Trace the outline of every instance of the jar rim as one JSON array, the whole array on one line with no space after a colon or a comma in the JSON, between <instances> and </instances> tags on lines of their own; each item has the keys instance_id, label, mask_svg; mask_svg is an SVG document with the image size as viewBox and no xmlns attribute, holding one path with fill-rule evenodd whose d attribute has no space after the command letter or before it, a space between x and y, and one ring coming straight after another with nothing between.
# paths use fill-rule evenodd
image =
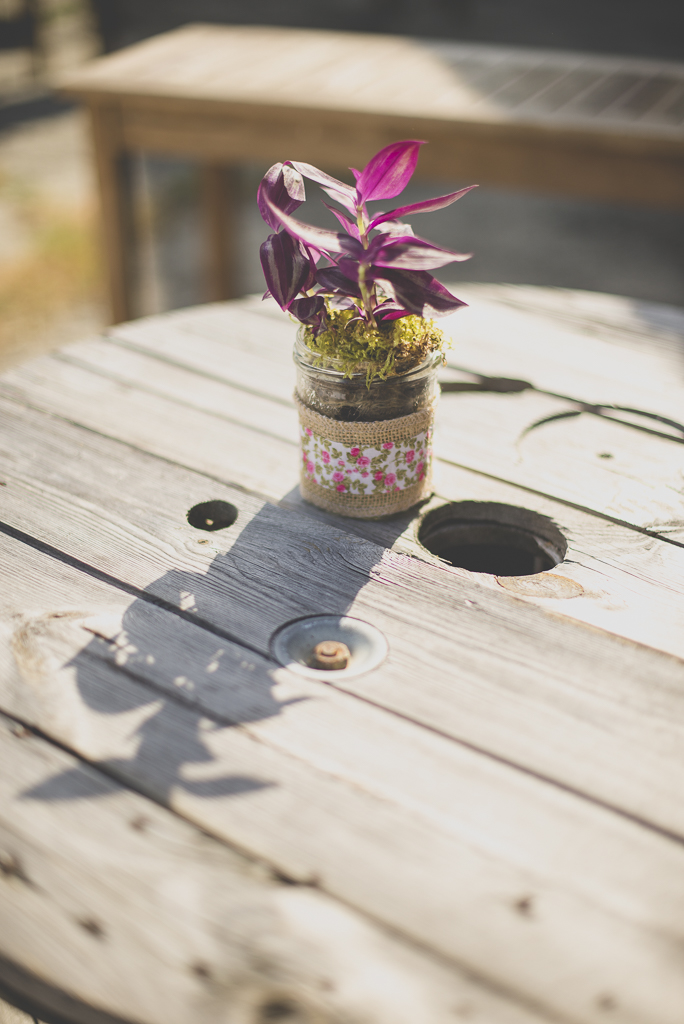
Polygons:
<instances>
[{"instance_id":1,"label":"jar rim","mask_svg":"<svg viewBox=\"0 0 684 1024\"><path fill-rule=\"evenodd\" d=\"M338 369L334 366L315 366L313 359L322 358L331 363L341 364L342 361L333 357L317 353L309 347L303 339L304 327L300 327L296 335L293 356L296 362L309 366L317 372L337 376L342 376L352 380L356 379L365 380L367 375L365 368L351 374L346 374L342 369ZM442 354L438 351L433 351L420 363L400 373L394 373L384 379L372 381L372 384L384 383L389 380L405 379L411 375L430 369L442 361ZM303 354L309 356L309 360L304 364ZM379 364L368 364L377 366Z\"/></svg>"}]
</instances>

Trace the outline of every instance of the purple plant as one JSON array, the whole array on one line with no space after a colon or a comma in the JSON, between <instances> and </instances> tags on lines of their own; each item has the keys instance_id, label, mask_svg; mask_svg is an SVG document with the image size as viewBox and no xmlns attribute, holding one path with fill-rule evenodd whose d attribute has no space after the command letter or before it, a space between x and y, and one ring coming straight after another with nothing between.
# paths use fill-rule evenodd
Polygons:
<instances>
[{"instance_id":1,"label":"purple plant","mask_svg":"<svg viewBox=\"0 0 684 1024\"><path fill-rule=\"evenodd\" d=\"M269 294L286 310L317 333L325 327L326 299L332 309L350 309L370 327L413 314L425 317L445 316L466 304L451 294L429 271L455 261L467 260L471 255L446 250L414 235L410 226L399 219L408 214L435 211L449 206L476 185L426 201L370 215L366 203L395 198L404 190L414 172L422 141L408 140L394 143L380 150L360 172L351 167L356 186L345 184L309 164L292 161L273 165L260 183L257 200L262 217L274 231L261 246L260 255ZM318 184L339 207L323 202L340 223L342 230L330 231L309 225L291 216L305 200L304 177ZM317 269L322 257L328 262Z\"/></svg>"}]
</instances>

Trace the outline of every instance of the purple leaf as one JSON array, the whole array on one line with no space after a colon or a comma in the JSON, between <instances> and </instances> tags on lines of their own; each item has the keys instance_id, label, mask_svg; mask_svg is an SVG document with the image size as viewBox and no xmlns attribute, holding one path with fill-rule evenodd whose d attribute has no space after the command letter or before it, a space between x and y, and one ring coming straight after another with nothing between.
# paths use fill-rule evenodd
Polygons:
<instances>
[{"instance_id":1,"label":"purple leaf","mask_svg":"<svg viewBox=\"0 0 684 1024\"><path fill-rule=\"evenodd\" d=\"M386 312L381 312L379 315L375 313L377 319L384 321L390 321L399 319L411 315L411 310L398 309L397 310Z\"/></svg>"},{"instance_id":2,"label":"purple leaf","mask_svg":"<svg viewBox=\"0 0 684 1024\"><path fill-rule=\"evenodd\" d=\"M328 298L328 304L333 309L341 310L348 309L354 309L360 313L359 307L354 301L352 297L336 294L334 294Z\"/></svg>"},{"instance_id":3,"label":"purple leaf","mask_svg":"<svg viewBox=\"0 0 684 1024\"><path fill-rule=\"evenodd\" d=\"M394 236L401 236L414 235L413 227L399 220L388 220L383 222L383 234Z\"/></svg>"},{"instance_id":4,"label":"purple leaf","mask_svg":"<svg viewBox=\"0 0 684 1024\"><path fill-rule=\"evenodd\" d=\"M356 190L352 187L307 163L288 161L291 166L302 175L322 186L325 192L332 198L337 201L353 214L355 213L356 203Z\"/></svg>"},{"instance_id":5,"label":"purple leaf","mask_svg":"<svg viewBox=\"0 0 684 1024\"><path fill-rule=\"evenodd\" d=\"M337 209L324 201L323 200L323 205L334 215L343 227L346 227L353 236L360 241L360 233L355 219L348 213Z\"/></svg>"},{"instance_id":6,"label":"purple leaf","mask_svg":"<svg viewBox=\"0 0 684 1024\"><path fill-rule=\"evenodd\" d=\"M391 300L386 300L372 310L376 320L388 321L402 318L411 314L410 310L404 309L399 305Z\"/></svg>"},{"instance_id":7,"label":"purple leaf","mask_svg":"<svg viewBox=\"0 0 684 1024\"><path fill-rule=\"evenodd\" d=\"M389 268L373 268L370 275L381 282L386 291L400 304L414 314L425 317L439 317L448 315L466 304L449 292L447 288L425 271L396 270Z\"/></svg>"},{"instance_id":8,"label":"purple leaf","mask_svg":"<svg viewBox=\"0 0 684 1024\"><path fill-rule=\"evenodd\" d=\"M277 163L269 169L259 185L257 196L258 207L264 220L276 232L280 226L274 219L270 209L267 204L267 200L286 213L291 213L299 207L306 198L303 179L300 173L289 166Z\"/></svg>"},{"instance_id":9,"label":"purple leaf","mask_svg":"<svg viewBox=\"0 0 684 1024\"><path fill-rule=\"evenodd\" d=\"M277 221L293 236L299 239L307 245L312 246L324 253L329 252L347 252L356 256L362 255L365 251L360 242L345 232L334 232L304 223L282 212L267 200L269 206Z\"/></svg>"},{"instance_id":10,"label":"purple leaf","mask_svg":"<svg viewBox=\"0 0 684 1024\"><path fill-rule=\"evenodd\" d=\"M369 225L369 230L386 221L393 220L412 213L431 212L447 207L478 185L474 185L462 189L454 193L402 207L383 213L377 214Z\"/></svg>"},{"instance_id":11,"label":"purple leaf","mask_svg":"<svg viewBox=\"0 0 684 1024\"><path fill-rule=\"evenodd\" d=\"M385 267L393 267L411 270L426 270L441 267L451 262L468 260L473 254L465 254L443 249L423 239L413 236L391 236L387 241L385 236L380 235L374 239L369 248L369 260L374 265Z\"/></svg>"},{"instance_id":12,"label":"purple leaf","mask_svg":"<svg viewBox=\"0 0 684 1024\"><path fill-rule=\"evenodd\" d=\"M308 273L300 289L302 291L307 291L314 286L316 276L318 259L320 259L320 255L317 250L312 250L300 241L299 243L302 254L306 260L308 265Z\"/></svg>"},{"instance_id":13,"label":"purple leaf","mask_svg":"<svg viewBox=\"0 0 684 1024\"><path fill-rule=\"evenodd\" d=\"M351 296L360 297L361 293L358 283L357 272L352 279L344 273L339 267L326 267L318 270L316 275L317 283L327 291L335 292ZM353 264L356 270L358 265Z\"/></svg>"},{"instance_id":14,"label":"purple leaf","mask_svg":"<svg viewBox=\"0 0 684 1024\"><path fill-rule=\"evenodd\" d=\"M310 326L319 327L325 310L325 301L321 295L315 295L296 298L290 303L289 311L301 322Z\"/></svg>"},{"instance_id":15,"label":"purple leaf","mask_svg":"<svg viewBox=\"0 0 684 1024\"><path fill-rule=\"evenodd\" d=\"M359 261L352 259L343 257L337 261L337 268L350 280L354 282L358 282L359 266Z\"/></svg>"},{"instance_id":16,"label":"purple leaf","mask_svg":"<svg viewBox=\"0 0 684 1024\"><path fill-rule=\"evenodd\" d=\"M405 187L413 174L418 158L419 148L424 142L415 140L406 140L391 144L377 153L363 169L357 181L357 194L364 201L381 200L396 197Z\"/></svg>"},{"instance_id":17,"label":"purple leaf","mask_svg":"<svg viewBox=\"0 0 684 1024\"><path fill-rule=\"evenodd\" d=\"M282 309L287 309L295 297L299 293L311 276L311 261L304 254L298 241L286 232L281 232L270 235L260 248L260 258L264 274L270 293Z\"/></svg>"}]
</instances>

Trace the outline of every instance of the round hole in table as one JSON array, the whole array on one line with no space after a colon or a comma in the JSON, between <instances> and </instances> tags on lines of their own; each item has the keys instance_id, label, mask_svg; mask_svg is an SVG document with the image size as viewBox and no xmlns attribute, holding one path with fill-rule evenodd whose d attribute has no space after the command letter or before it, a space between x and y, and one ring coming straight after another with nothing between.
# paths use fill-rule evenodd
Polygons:
<instances>
[{"instance_id":1,"label":"round hole in table","mask_svg":"<svg viewBox=\"0 0 684 1024\"><path fill-rule=\"evenodd\" d=\"M426 513L419 523L417 540L431 553L455 566L475 572L489 573L498 576L527 576L547 571L562 562L567 550L566 538L552 520L545 516L523 508L499 503L466 501L445 504Z\"/></svg>"},{"instance_id":2,"label":"round hole in table","mask_svg":"<svg viewBox=\"0 0 684 1024\"><path fill-rule=\"evenodd\" d=\"M224 529L232 525L237 519L238 511L234 505L222 500L215 499L200 503L192 507L187 513L186 517L189 524L196 529L208 531L214 531Z\"/></svg>"}]
</instances>

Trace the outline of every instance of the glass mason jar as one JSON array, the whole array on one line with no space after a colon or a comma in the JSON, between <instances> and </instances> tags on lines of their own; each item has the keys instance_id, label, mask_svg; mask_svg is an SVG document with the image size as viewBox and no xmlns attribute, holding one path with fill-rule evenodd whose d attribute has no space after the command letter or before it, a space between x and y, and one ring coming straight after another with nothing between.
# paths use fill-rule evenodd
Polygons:
<instances>
[{"instance_id":1,"label":"glass mason jar","mask_svg":"<svg viewBox=\"0 0 684 1024\"><path fill-rule=\"evenodd\" d=\"M435 407L438 396L437 369L441 361L440 353L432 354L421 364L406 372L367 384L365 371L346 376L338 360L318 355L305 345L304 332L300 330L294 347L294 360L297 368L296 399L300 422L301 466L300 490L304 499L328 511L355 518L376 518L405 511L428 497L432 489L432 441Z\"/></svg>"},{"instance_id":2,"label":"glass mason jar","mask_svg":"<svg viewBox=\"0 0 684 1024\"><path fill-rule=\"evenodd\" d=\"M297 370L296 391L299 398L306 406L324 416L346 422L387 420L415 413L432 405L438 393L437 370L442 360L440 353L433 353L419 365L404 373L391 376L384 380L375 380L368 387L364 370L345 377L340 361L327 356L323 357L308 348L304 340L304 330L300 328L297 334L293 355Z\"/></svg>"}]
</instances>

